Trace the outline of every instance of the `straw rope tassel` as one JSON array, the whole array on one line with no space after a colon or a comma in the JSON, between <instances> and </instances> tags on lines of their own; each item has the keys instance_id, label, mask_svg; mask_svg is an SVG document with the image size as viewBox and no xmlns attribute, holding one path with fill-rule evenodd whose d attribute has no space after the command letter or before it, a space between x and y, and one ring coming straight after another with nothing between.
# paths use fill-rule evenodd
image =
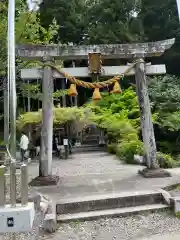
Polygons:
<instances>
[{"instance_id":1,"label":"straw rope tassel","mask_svg":"<svg viewBox=\"0 0 180 240\"><path fill-rule=\"evenodd\" d=\"M118 81L117 80L114 84L113 91L112 89L111 93L121 93L122 91L120 85Z\"/></svg>"},{"instance_id":2,"label":"straw rope tassel","mask_svg":"<svg viewBox=\"0 0 180 240\"><path fill-rule=\"evenodd\" d=\"M92 99L95 100L101 100L102 98L100 93L99 88L95 88L93 94Z\"/></svg>"},{"instance_id":3,"label":"straw rope tassel","mask_svg":"<svg viewBox=\"0 0 180 240\"><path fill-rule=\"evenodd\" d=\"M71 96L77 96L78 94L76 87L76 84L71 84L69 89L68 90L68 95Z\"/></svg>"}]
</instances>

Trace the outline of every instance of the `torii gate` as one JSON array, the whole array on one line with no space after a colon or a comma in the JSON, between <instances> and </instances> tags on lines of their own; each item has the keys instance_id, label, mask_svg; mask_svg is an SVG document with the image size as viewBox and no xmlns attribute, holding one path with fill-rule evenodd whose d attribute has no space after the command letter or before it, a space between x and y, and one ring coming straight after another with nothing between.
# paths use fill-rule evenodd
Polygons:
<instances>
[{"instance_id":1,"label":"torii gate","mask_svg":"<svg viewBox=\"0 0 180 240\"><path fill-rule=\"evenodd\" d=\"M159 168L156 158L156 146L149 99L148 95L146 79L146 75L161 75L166 73L166 69L165 65L153 65L143 62L145 58L157 57L161 55L175 43L175 38L167 40L149 43L122 44L112 45L83 45L75 46L53 45L16 45L16 56L24 59L40 61L49 64L57 59L66 60L71 60L88 59L89 54L92 53L101 55L102 59L123 59L136 61L135 67L127 74L131 75L135 75L136 83L136 89L139 103L141 118L141 124L143 140L147 156L147 164L148 168L141 172L145 177L165 177L169 176L168 173ZM42 123L42 136L41 171L40 175L42 179L50 179L52 174L52 157L53 113L53 100L52 96L53 92L53 78L65 78L63 76L49 66L45 66L44 69L40 68L26 69L21 69L21 78L26 80L33 79L42 79L43 92ZM126 66L103 66L103 72L98 73L103 77L112 76L122 73L129 67L128 63ZM82 78L90 76L92 73L88 67L75 67L71 68L65 68L64 71L73 76ZM44 180L42 184L46 184Z\"/></svg>"}]
</instances>

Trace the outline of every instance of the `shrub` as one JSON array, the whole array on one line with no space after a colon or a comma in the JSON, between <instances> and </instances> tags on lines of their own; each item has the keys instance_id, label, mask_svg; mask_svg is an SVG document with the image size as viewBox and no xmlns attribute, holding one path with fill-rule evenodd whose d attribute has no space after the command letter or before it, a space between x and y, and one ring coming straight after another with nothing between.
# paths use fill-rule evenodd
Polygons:
<instances>
[{"instance_id":1,"label":"shrub","mask_svg":"<svg viewBox=\"0 0 180 240\"><path fill-rule=\"evenodd\" d=\"M139 140L137 139L135 140L127 141L123 141L117 145L116 151L116 155L121 159L127 163L130 164L137 164L134 160L134 155L136 154L143 155L144 151L143 143Z\"/></svg>"},{"instance_id":2,"label":"shrub","mask_svg":"<svg viewBox=\"0 0 180 240\"><path fill-rule=\"evenodd\" d=\"M71 108L54 108L53 111L53 119L54 125L60 125L69 122L73 123L78 122L84 126L86 123L84 108L81 108L73 107ZM41 124L42 120L42 110L38 110L40 111L32 112L28 112L21 115L19 117L17 121L17 129L21 131L27 128L29 127L27 126L37 126Z\"/></svg>"},{"instance_id":3,"label":"shrub","mask_svg":"<svg viewBox=\"0 0 180 240\"><path fill-rule=\"evenodd\" d=\"M176 216L179 220L180 218L180 211L176 212Z\"/></svg>"},{"instance_id":4,"label":"shrub","mask_svg":"<svg viewBox=\"0 0 180 240\"><path fill-rule=\"evenodd\" d=\"M95 114L91 116L91 120L100 128L106 130L109 143L108 148L108 152L115 154L121 159L128 163L134 163L134 155L143 153L143 143L139 139L140 121L139 114L139 110L136 93L132 88L128 88L121 94L114 94L110 95L106 93L102 94L103 96L102 100L101 100L95 104L92 102L87 105L91 110Z\"/></svg>"},{"instance_id":5,"label":"shrub","mask_svg":"<svg viewBox=\"0 0 180 240\"><path fill-rule=\"evenodd\" d=\"M115 143L110 143L112 144L108 144L107 149L107 151L111 154L116 154L117 144Z\"/></svg>"},{"instance_id":6,"label":"shrub","mask_svg":"<svg viewBox=\"0 0 180 240\"><path fill-rule=\"evenodd\" d=\"M173 159L171 155L162 153L161 152L157 152L157 159L159 164L161 168L171 168L180 166L180 161L177 161Z\"/></svg>"}]
</instances>

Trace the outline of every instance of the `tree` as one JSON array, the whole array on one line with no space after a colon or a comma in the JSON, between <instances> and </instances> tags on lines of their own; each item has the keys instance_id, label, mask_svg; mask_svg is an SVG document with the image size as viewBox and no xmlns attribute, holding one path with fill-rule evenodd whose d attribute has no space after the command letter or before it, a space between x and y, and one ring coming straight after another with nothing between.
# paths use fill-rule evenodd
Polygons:
<instances>
[{"instance_id":1,"label":"tree","mask_svg":"<svg viewBox=\"0 0 180 240\"><path fill-rule=\"evenodd\" d=\"M27 98L28 97L32 98L30 99L38 100L42 101L42 94L40 88L40 84L29 84L23 83L21 84L20 85L20 92L22 96L23 97ZM64 90L57 90L57 91L53 93L53 101L59 101L60 97L64 96L68 94L68 90L66 89Z\"/></svg>"},{"instance_id":2,"label":"tree","mask_svg":"<svg viewBox=\"0 0 180 240\"><path fill-rule=\"evenodd\" d=\"M179 105L180 99L180 80L178 77L170 75L165 75L167 76L162 76L154 77L153 79L149 79L149 92L152 105L153 109L154 112L165 113L169 112L169 114L173 112L180 111L180 103Z\"/></svg>"},{"instance_id":3,"label":"tree","mask_svg":"<svg viewBox=\"0 0 180 240\"><path fill-rule=\"evenodd\" d=\"M101 0L95 1L71 0L67 1L63 0L54 0L52 1L44 0L40 6L40 15L41 23L46 29L54 18L55 18L60 27L56 41L60 39L62 43L67 43L71 42L75 44L96 44L107 43L111 44L116 43L122 43L133 42L138 40L139 35L134 32L132 28L134 26L132 23L134 18L132 13L137 7L134 0Z\"/></svg>"},{"instance_id":4,"label":"tree","mask_svg":"<svg viewBox=\"0 0 180 240\"><path fill-rule=\"evenodd\" d=\"M43 44L52 43L52 41L55 35L57 35L57 31L59 27L56 23L55 19L50 23L47 29L43 28L40 23L39 14L40 13L36 12L31 13L28 11L26 1L22 0L18 0L17 2L16 0L16 24L15 29L16 39L16 43L34 43L38 44L39 43ZM8 18L7 20L8 12L8 6L7 1L1 1L0 4L0 13L1 17L0 28L1 35L0 36L1 47L0 52L0 69L1 73L5 73L6 64L7 56L6 44L7 42L7 24Z\"/></svg>"},{"instance_id":5,"label":"tree","mask_svg":"<svg viewBox=\"0 0 180 240\"><path fill-rule=\"evenodd\" d=\"M60 27L58 32L58 36L55 37L56 42L61 41L61 43L67 43L69 42L78 43L82 41L85 24L83 17L83 16L85 12L84 5L85 7L85 1L83 0L51 0L53 1L43 0L40 6L40 17L42 26L46 28L47 29L51 23L53 19L56 19L57 23Z\"/></svg>"},{"instance_id":6,"label":"tree","mask_svg":"<svg viewBox=\"0 0 180 240\"><path fill-rule=\"evenodd\" d=\"M16 22L15 23L16 43L28 43L43 44L52 43L54 37L57 33L59 26L57 25L55 20L52 21L47 29L43 28L40 23L39 14L38 12L29 12L27 8L27 4L25 0L16 0L16 11L15 18ZM6 77L7 71L6 72L7 64L7 29L8 5L8 1L0 1L0 13L1 17L0 26L0 41L1 45L0 52L0 80L2 80L0 83L1 90L3 89L3 79L5 75ZM16 78L17 82L17 91L18 97L21 92L18 87L20 84L21 79L19 77L19 72L21 68L33 65L37 65L37 62L31 62L23 61L19 59L16 59L16 69L17 74ZM21 102L19 102L17 107L21 107ZM2 96L2 90L0 93L0 96ZM3 109L0 110L3 111Z\"/></svg>"},{"instance_id":7,"label":"tree","mask_svg":"<svg viewBox=\"0 0 180 240\"><path fill-rule=\"evenodd\" d=\"M0 36L1 47L0 52L0 73L3 74L1 73L5 74L6 61L7 57L7 51L6 47L7 39L8 21L8 1L4 0L5 1L0 1L0 13L1 17L0 28L1 35ZM17 0L16 3L15 19L16 21L19 20L20 16L20 15L26 8L26 1L24 0ZM25 23L21 21L21 24L23 24Z\"/></svg>"},{"instance_id":8,"label":"tree","mask_svg":"<svg viewBox=\"0 0 180 240\"><path fill-rule=\"evenodd\" d=\"M142 0L141 3L141 9L138 18L142 21L144 29L144 37L148 39L150 41L155 41L174 37L176 35L178 26L179 25L177 15L177 11L176 0L159 0L158 2L154 0L149 1L147 0Z\"/></svg>"},{"instance_id":9,"label":"tree","mask_svg":"<svg viewBox=\"0 0 180 240\"><path fill-rule=\"evenodd\" d=\"M179 153L180 149L180 137L179 139L180 133L180 104L179 106L180 98L180 82L178 77L169 75L161 77L156 77L152 79L149 79L149 92L152 106L152 110L154 114L155 118L154 117L155 130L156 140L158 149L164 152L168 153L175 154Z\"/></svg>"},{"instance_id":10,"label":"tree","mask_svg":"<svg viewBox=\"0 0 180 240\"><path fill-rule=\"evenodd\" d=\"M1 1L0 4L0 13L1 17L0 26L0 33L1 31L0 38L0 45L1 43L0 50L0 71L1 73L3 69L4 70L6 58L6 49L5 45L6 47L7 31L7 16L8 12L7 9L7 5L6 3Z\"/></svg>"},{"instance_id":11,"label":"tree","mask_svg":"<svg viewBox=\"0 0 180 240\"><path fill-rule=\"evenodd\" d=\"M176 42L174 46L167 52L163 56L158 59L159 62L163 62L167 65L167 69L168 73L173 74L179 75L180 73L179 65L180 57L180 24L179 24L176 0L157 0L159 1L152 0L150 1L146 0L141 0L141 9L139 14L138 19L143 27L142 39L145 41L154 41L177 37L176 38Z\"/></svg>"},{"instance_id":12,"label":"tree","mask_svg":"<svg viewBox=\"0 0 180 240\"><path fill-rule=\"evenodd\" d=\"M87 35L86 42L94 44L103 44L124 43L133 42L138 40L138 35L133 31L132 24L134 18L133 13L136 8L135 1L133 0L100 0L88 5L86 16L87 28Z\"/></svg>"},{"instance_id":13,"label":"tree","mask_svg":"<svg viewBox=\"0 0 180 240\"><path fill-rule=\"evenodd\" d=\"M57 35L59 27L54 19L46 30L40 23L39 13L37 12L30 13L26 11L22 11L19 15L19 17L16 22L16 42L20 44L24 43L39 44L49 44L53 43L53 37ZM17 61L18 69L22 69L24 65L27 67L38 65L38 62Z\"/></svg>"},{"instance_id":14,"label":"tree","mask_svg":"<svg viewBox=\"0 0 180 240\"><path fill-rule=\"evenodd\" d=\"M60 39L62 43L67 43L71 42L75 44L97 44L106 43L110 44L117 43L123 43L145 41L156 41L176 37L176 44L162 56L154 61L164 63L167 65L167 73L179 75L180 73L179 63L180 57L180 28L177 11L176 0L161 0L157 1L141 0L97 0L75 1L71 0L67 1L63 0L54 0L52 1L44 0L40 7L40 17L42 26L47 29L51 22L55 18L60 26L58 33L55 38L57 43ZM135 10L138 14L138 18L134 17Z\"/></svg>"}]
</instances>

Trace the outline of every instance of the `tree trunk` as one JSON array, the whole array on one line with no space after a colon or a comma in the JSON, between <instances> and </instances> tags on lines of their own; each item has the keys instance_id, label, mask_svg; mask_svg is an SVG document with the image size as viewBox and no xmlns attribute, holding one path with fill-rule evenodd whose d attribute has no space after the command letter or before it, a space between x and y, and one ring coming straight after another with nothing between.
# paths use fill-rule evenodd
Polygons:
<instances>
[{"instance_id":1,"label":"tree trunk","mask_svg":"<svg viewBox=\"0 0 180 240\"><path fill-rule=\"evenodd\" d=\"M41 150L40 167L39 172L40 176L44 177L48 176L52 174L52 150L53 130L53 94L54 86L51 67L44 66L44 72L42 86L43 95L42 108L42 118L41 139Z\"/></svg>"},{"instance_id":2,"label":"tree trunk","mask_svg":"<svg viewBox=\"0 0 180 240\"><path fill-rule=\"evenodd\" d=\"M138 98L140 111L141 119L141 124L143 141L145 146L146 155L147 163L147 167L151 169L155 169L159 167L157 162L156 155L156 144L155 140L154 131L152 120L151 110L146 80L145 65L144 61L141 59L136 65L135 77L136 81L136 90Z\"/></svg>"}]
</instances>

